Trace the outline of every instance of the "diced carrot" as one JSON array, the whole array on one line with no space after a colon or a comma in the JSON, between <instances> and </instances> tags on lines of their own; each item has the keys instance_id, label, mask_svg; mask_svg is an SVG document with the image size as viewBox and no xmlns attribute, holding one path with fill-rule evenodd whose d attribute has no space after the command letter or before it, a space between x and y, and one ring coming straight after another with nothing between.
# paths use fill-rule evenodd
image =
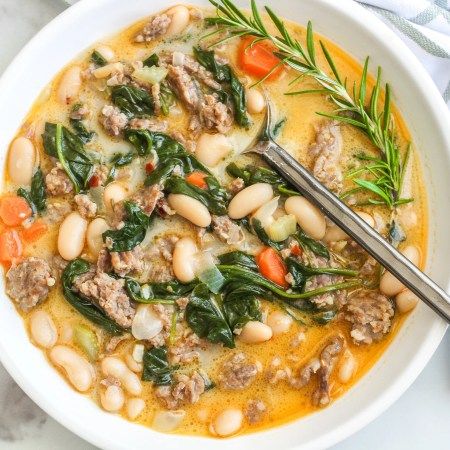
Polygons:
<instances>
[{"instance_id":1,"label":"diced carrot","mask_svg":"<svg viewBox=\"0 0 450 450\"><path fill-rule=\"evenodd\" d=\"M149 173L153 172L154 168L154 164L152 162L148 162L145 166L145 169L147 173Z\"/></svg>"},{"instance_id":2,"label":"diced carrot","mask_svg":"<svg viewBox=\"0 0 450 450\"><path fill-rule=\"evenodd\" d=\"M3 262L11 262L19 258L22 254L23 247L21 240L17 231L9 229L4 231L0 234L0 260Z\"/></svg>"},{"instance_id":3,"label":"diced carrot","mask_svg":"<svg viewBox=\"0 0 450 450\"><path fill-rule=\"evenodd\" d=\"M29 242L33 242L37 240L45 234L48 228L46 223L42 220L38 219L29 227L24 229L22 232L22 235L25 240Z\"/></svg>"},{"instance_id":4,"label":"diced carrot","mask_svg":"<svg viewBox=\"0 0 450 450\"><path fill-rule=\"evenodd\" d=\"M208 176L204 173L200 172L193 172L186 176L186 181L191 184L196 186L202 189L206 189L208 186L205 180L206 176Z\"/></svg>"},{"instance_id":5,"label":"diced carrot","mask_svg":"<svg viewBox=\"0 0 450 450\"><path fill-rule=\"evenodd\" d=\"M298 244L295 244L291 249L291 253L295 256L299 256L303 254L302 250Z\"/></svg>"},{"instance_id":6,"label":"diced carrot","mask_svg":"<svg viewBox=\"0 0 450 450\"><path fill-rule=\"evenodd\" d=\"M273 53L275 49L268 41L259 41L254 44L251 44L258 38L251 36L247 36L242 39L239 51L239 65L247 74L262 78L270 74L267 79L272 81L278 78L283 71L283 67L280 63L280 59L276 57Z\"/></svg>"},{"instance_id":7,"label":"diced carrot","mask_svg":"<svg viewBox=\"0 0 450 450\"><path fill-rule=\"evenodd\" d=\"M28 218L32 215L32 211L29 205L26 200L22 197L16 196L6 196L0 200L0 217L6 225L11 226L17 226L21 224L24 220Z\"/></svg>"},{"instance_id":8,"label":"diced carrot","mask_svg":"<svg viewBox=\"0 0 450 450\"><path fill-rule=\"evenodd\" d=\"M260 272L264 277L283 287L287 287L288 283L286 282L285 277L287 274L287 269L281 257L272 247L267 247L259 253L256 257L256 261Z\"/></svg>"},{"instance_id":9,"label":"diced carrot","mask_svg":"<svg viewBox=\"0 0 450 450\"><path fill-rule=\"evenodd\" d=\"M93 174L89 180L89 186L93 188L94 187L98 187L100 184L100 178L99 176L94 174L94 176Z\"/></svg>"}]
</instances>

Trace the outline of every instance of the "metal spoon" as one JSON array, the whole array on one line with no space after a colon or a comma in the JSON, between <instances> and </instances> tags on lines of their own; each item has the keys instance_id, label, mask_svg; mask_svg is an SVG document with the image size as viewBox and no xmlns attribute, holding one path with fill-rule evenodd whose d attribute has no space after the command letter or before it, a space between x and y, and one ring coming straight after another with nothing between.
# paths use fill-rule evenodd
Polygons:
<instances>
[{"instance_id":1,"label":"metal spoon","mask_svg":"<svg viewBox=\"0 0 450 450\"><path fill-rule=\"evenodd\" d=\"M450 324L450 296L421 271L330 191L312 176L310 172L292 157L281 147L275 141L272 131L272 114L270 102L267 101L266 115L261 131L255 140L245 152L256 152L275 170L327 216L338 226L342 229L393 275Z\"/></svg>"}]
</instances>

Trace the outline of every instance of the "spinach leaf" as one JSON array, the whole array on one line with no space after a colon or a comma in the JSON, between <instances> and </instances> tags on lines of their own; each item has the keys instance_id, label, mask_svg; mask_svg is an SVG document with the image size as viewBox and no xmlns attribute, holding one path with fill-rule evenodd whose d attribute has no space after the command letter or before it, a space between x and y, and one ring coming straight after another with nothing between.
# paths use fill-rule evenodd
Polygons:
<instances>
[{"instance_id":1,"label":"spinach leaf","mask_svg":"<svg viewBox=\"0 0 450 450\"><path fill-rule=\"evenodd\" d=\"M139 156L146 156L150 154L153 146L152 134L149 130L141 129L126 129L124 133L125 138L133 145L137 152Z\"/></svg>"},{"instance_id":2,"label":"spinach leaf","mask_svg":"<svg viewBox=\"0 0 450 450\"><path fill-rule=\"evenodd\" d=\"M115 230L108 230L103 233L103 241L108 244L108 249L113 252L120 252L129 251L133 249L144 240L147 230L151 223L151 217L147 216L137 205L128 201L124 203L126 215L125 224L121 229Z\"/></svg>"},{"instance_id":3,"label":"spinach leaf","mask_svg":"<svg viewBox=\"0 0 450 450\"><path fill-rule=\"evenodd\" d=\"M221 188L216 179L208 175L205 179L209 189L203 189L189 183L183 178L177 176L173 176L166 181L165 188L168 192L178 194L183 194L198 200L207 207L210 212L217 215L223 215L227 213L227 192L222 188Z\"/></svg>"},{"instance_id":4,"label":"spinach leaf","mask_svg":"<svg viewBox=\"0 0 450 450\"><path fill-rule=\"evenodd\" d=\"M111 98L113 103L130 119L136 117L144 117L152 115L154 112L154 105L152 97L146 90L132 86L121 85L112 87Z\"/></svg>"},{"instance_id":5,"label":"spinach leaf","mask_svg":"<svg viewBox=\"0 0 450 450\"><path fill-rule=\"evenodd\" d=\"M46 208L46 191L44 177L40 166L32 176L30 191L26 191L23 187L18 189L17 194L22 197L28 202L33 213L34 214L43 212Z\"/></svg>"},{"instance_id":6,"label":"spinach leaf","mask_svg":"<svg viewBox=\"0 0 450 450\"><path fill-rule=\"evenodd\" d=\"M299 263L294 259L289 257L285 261L287 268L289 272L292 276L293 280L292 288L302 291L304 290L307 278L302 270Z\"/></svg>"},{"instance_id":7,"label":"spinach leaf","mask_svg":"<svg viewBox=\"0 0 450 450\"><path fill-rule=\"evenodd\" d=\"M242 127L248 128L251 122L247 114L245 90L238 78L228 64L220 64L216 59L214 55L214 51L203 50L198 47L194 47L193 51L196 58L200 64L210 71L218 82L227 84L223 89L228 94L230 94L234 110L235 118L236 122Z\"/></svg>"},{"instance_id":8,"label":"spinach leaf","mask_svg":"<svg viewBox=\"0 0 450 450\"><path fill-rule=\"evenodd\" d=\"M142 286L135 280L127 278L125 282L125 287L130 298L139 303L162 303L173 304L175 300L187 295L191 292L198 283L199 282L195 280L189 283L183 284L177 281L162 283L149 283Z\"/></svg>"},{"instance_id":9,"label":"spinach leaf","mask_svg":"<svg viewBox=\"0 0 450 450\"><path fill-rule=\"evenodd\" d=\"M76 134L84 144L85 144L91 141L96 134L96 133L92 131L88 131L82 121L82 120L70 118L70 123Z\"/></svg>"},{"instance_id":10,"label":"spinach leaf","mask_svg":"<svg viewBox=\"0 0 450 450\"><path fill-rule=\"evenodd\" d=\"M49 155L58 159L74 186L75 192L77 193L86 188L94 170L94 166L90 156L85 151L83 143L80 138L68 130L67 128L60 124L46 123L43 138L45 152Z\"/></svg>"},{"instance_id":11,"label":"spinach leaf","mask_svg":"<svg viewBox=\"0 0 450 450\"><path fill-rule=\"evenodd\" d=\"M358 275L358 271L350 269L345 268L325 267L313 267L307 266L299 262L291 257L286 258L286 263L292 267L295 267L297 271L302 273L306 277L323 274L336 275L340 275L348 277L354 277Z\"/></svg>"},{"instance_id":12,"label":"spinach leaf","mask_svg":"<svg viewBox=\"0 0 450 450\"><path fill-rule=\"evenodd\" d=\"M107 64L107 63L106 59L97 51L95 49L92 53L90 58L91 62L95 64L96 66L101 67Z\"/></svg>"},{"instance_id":13,"label":"spinach leaf","mask_svg":"<svg viewBox=\"0 0 450 450\"><path fill-rule=\"evenodd\" d=\"M80 293L74 291L72 286L75 278L89 271L90 266L88 262L82 259L77 259L70 262L63 271L61 278L63 293L66 300L82 315L95 324L101 327L111 334L116 335L121 334L124 330L104 313L105 312Z\"/></svg>"},{"instance_id":14,"label":"spinach leaf","mask_svg":"<svg viewBox=\"0 0 450 450\"><path fill-rule=\"evenodd\" d=\"M153 381L155 385L161 386L162 385L170 385L172 382L172 370L169 364L167 354L167 349L166 345L161 347L155 347L150 349L146 349L143 356L143 367L142 380L147 381Z\"/></svg>"},{"instance_id":15,"label":"spinach leaf","mask_svg":"<svg viewBox=\"0 0 450 450\"><path fill-rule=\"evenodd\" d=\"M266 297L267 292L264 289L257 286L245 285L238 282L233 282L227 284L224 294L222 306L225 317L232 330L243 327L247 322L252 320L261 321L262 317L258 297Z\"/></svg>"},{"instance_id":16,"label":"spinach leaf","mask_svg":"<svg viewBox=\"0 0 450 450\"><path fill-rule=\"evenodd\" d=\"M133 152L129 152L125 154L123 153L118 153L113 156L110 161L111 167L109 173L105 182L105 186L111 182L115 179L118 166L119 167L123 167L130 164L133 160L134 156Z\"/></svg>"},{"instance_id":17,"label":"spinach leaf","mask_svg":"<svg viewBox=\"0 0 450 450\"><path fill-rule=\"evenodd\" d=\"M302 247L307 248L317 255L329 259L329 252L326 246L319 242L309 237L305 234L303 230L300 230L296 233L292 237L296 239Z\"/></svg>"},{"instance_id":18,"label":"spinach leaf","mask_svg":"<svg viewBox=\"0 0 450 450\"><path fill-rule=\"evenodd\" d=\"M277 122L275 124L273 127L272 132L273 137L277 137L286 123L287 119L288 118L284 117Z\"/></svg>"},{"instance_id":19,"label":"spinach leaf","mask_svg":"<svg viewBox=\"0 0 450 450\"><path fill-rule=\"evenodd\" d=\"M256 219L251 219L251 226L252 230L254 233L259 239L261 241L265 244L279 251L283 248L283 243L281 242L276 242L270 239L266 232L262 226L260 220Z\"/></svg>"},{"instance_id":20,"label":"spinach leaf","mask_svg":"<svg viewBox=\"0 0 450 450\"><path fill-rule=\"evenodd\" d=\"M241 251L234 251L223 254L218 257L219 264L226 265L237 265L253 270L257 271L258 267L253 256L248 254Z\"/></svg>"},{"instance_id":21,"label":"spinach leaf","mask_svg":"<svg viewBox=\"0 0 450 450\"><path fill-rule=\"evenodd\" d=\"M261 182L271 184L275 190L277 190L280 195L290 196L295 195L299 195L299 193L288 186L283 178L279 176L276 172L266 167L257 167L253 165L248 165L242 168L238 167L236 163L231 163L225 168L228 174L236 178L241 178L246 186Z\"/></svg>"},{"instance_id":22,"label":"spinach leaf","mask_svg":"<svg viewBox=\"0 0 450 450\"><path fill-rule=\"evenodd\" d=\"M154 53L148 57L143 61L143 65L148 67L155 66L159 65L159 58L157 54Z\"/></svg>"},{"instance_id":23,"label":"spinach leaf","mask_svg":"<svg viewBox=\"0 0 450 450\"><path fill-rule=\"evenodd\" d=\"M174 104L175 100L175 95L166 82L162 82L160 85L160 97L161 109L162 113L166 116L169 115L170 109L170 107Z\"/></svg>"},{"instance_id":24,"label":"spinach leaf","mask_svg":"<svg viewBox=\"0 0 450 450\"><path fill-rule=\"evenodd\" d=\"M208 339L210 342L217 343L222 342L227 348L234 348L235 346L233 334L227 322L221 309L205 285L199 284L193 291L185 311L185 319L190 327L199 337Z\"/></svg>"}]
</instances>

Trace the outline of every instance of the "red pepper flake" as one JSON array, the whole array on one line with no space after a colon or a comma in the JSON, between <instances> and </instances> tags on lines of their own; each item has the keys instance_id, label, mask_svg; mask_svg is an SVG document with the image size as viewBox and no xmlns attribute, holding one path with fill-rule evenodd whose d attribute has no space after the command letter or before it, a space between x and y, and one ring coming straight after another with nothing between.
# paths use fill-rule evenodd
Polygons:
<instances>
[{"instance_id":1,"label":"red pepper flake","mask_svg":"<svg viewBox=\"0 0 450 450\"><path fill-rule=\"evenodd\" d=\"M98 187L100 184L100 177L97 175L93 175L89 180L89 186L93 188L96 187Z\"/></svg>"},{"instance_id":2,"label":"red pepper flake","mask_svg":"<svg viewBox=\"0 0 450 450\"><path fill-rule=\"evenodd\" d=\"M296 244L291 248L291 253L295 256L300 256L302 253L302 249L298 246L300 245Z\"/></svg>"},{"instance_id":3,"label":"red pepper flake","mask_svg":"<svg viewBox=\"0 0 450 450\"><path fill-rule=\"evenodd\" d=\"M148 162L145 166L145 169L147 173L149 173L153 172L154 168L155 168L152 162Z\"/></svg>"}]
</instances>

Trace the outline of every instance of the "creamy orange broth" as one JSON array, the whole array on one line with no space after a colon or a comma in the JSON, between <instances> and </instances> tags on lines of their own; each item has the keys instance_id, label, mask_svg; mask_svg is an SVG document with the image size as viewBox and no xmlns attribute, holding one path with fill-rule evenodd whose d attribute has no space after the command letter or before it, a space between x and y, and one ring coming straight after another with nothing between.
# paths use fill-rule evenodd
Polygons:
<instances>
[{"instance_id":1,"label":"creamy orange broth","mask_svg":"<svg viewBox=\"0 0 450 450\"><path fill-rule=\"evenodd\" d=\"M263 399L269 411L260 423L251 426L245 421L240 433L252 432L288 422L319 410L311 404L311 394L316 387L316 379L300 390L292 389L287 383L269 384L260 372L255 381L248 389L241 391L227 391L217 388L212 389L202 395L197 404L183 406L186 416L176 433L210 436L209 428L212 418L227 406L244 407L248 400L256 398ZM294 368L300 367L312 357L318 355L329 337L339 332L346 337L347 345L357 360L357 372L348 384L338 382L336 375L340 362L331 377L331 396L334 400L354 385L373 365L391 342L404 319L396 313L391 331L383 340L368 346L353 344L349 335L350 325L346 322L336 320L327 325L308 328L293 324L289 332L258 345L247 345L236 341L237 349L250 354L266 368L275 356L282 356L283 364ZM323 95L286 96L282 94L290 89L289 83L296 75L287 71L280 80L263 85L274 104L279 117L286 117L287 121L279 138L279 143L305 165L310 166L311 161L307 149L315 140L315 126L323 121L316 111L333 112L333 105ZM45 174L52 166L44 154L40 136L45 121L67 123L69 107L62 106L55 100L55 90L61 77L60 73L41 94L17 134L30 136L40 153L41 163ZM143 59L156 50L178 48L189 51L202 29L194 25L191 30L192 39L180 44L175 38L165 43L159 40L145 44L134 43L133 38L148 20L143 20L122 31L115 36L101 40L115 51L118 60L132 61ZM422 267L425 261L427 234L427 211L423 180L417 158L413 154L410 173L405 185L411 185L411 195L415 200L413 204L399 209L417 215L417 224L412 227L404 226L408 239L401 245L416 244L422 251ZM58 328L59 342L78 348L70 341L70 327L81 322L92 329L96 327L72 309L58 287L52 290L47 300L37 307L50 314ZM98 112L108 99L85 82L79 98L90 106L93 113L86 123L87 129L96 131L99 137L90 148L109 155L129 147L121 138L110 140L97 121ZM376 153L376 149L364 135L352 127L344 125L341 128L344 142L342 164L344 168L349 165L352 155L362 149ZM348 79L348 85L359 79L362 69L359 63L339 47L320 36L326 43L341 74ZM54 226L41 240L25 246L25 256L34 255L45 258L57 253L56 242L58 227ZM161 410L161 404L154 397L152 384L144 381L145 412L136 420L143 425L151 426L156 411ZM255 124L248 132L235 127L229 134L236 155L242 150L252 138L261 120L261 114L251 117ZM220 363L231 351L217 346L209 356L208 371L212 380L216 379ZM393 109L400 145L402 149L411 137L398 111ZM187 122L187 113L169 116L170 129L185 130ZM180 219L170 219L181 235L196 235L195 227ZM250 81L249 77L239 71L236 62L236 43L230 42L225 51L238 75ZM88 395L99 404L99 382L102 378L97 365L97 381ZM86 69L92 48L81 54L74 62ZM133 342L129 340L119 345L115 355L123 355L132 348ZM305 332L307 339L296 348L289 343L301 331ZM234 155L213 171L227 183L230 178L224 174L224 168ZM298 37L304 39L305 29L290 22L289 29ZM96 332L102 347L108 340L107 334L98 327ZM383 207L371 208L366 211L379 213L387 222L387 212ZM296 85L296 89L315 86L311 80L307 79ZM18 188L10 183L6 174L6 191L14 191ZM263 300L263 309L270 311L276 307L272 304ZM28 327L28 314L19 311ZM325 58L318 54L319 63L325 67ZM93 259L86 248L83 258Z\"/></svg>"}]
</instances>

